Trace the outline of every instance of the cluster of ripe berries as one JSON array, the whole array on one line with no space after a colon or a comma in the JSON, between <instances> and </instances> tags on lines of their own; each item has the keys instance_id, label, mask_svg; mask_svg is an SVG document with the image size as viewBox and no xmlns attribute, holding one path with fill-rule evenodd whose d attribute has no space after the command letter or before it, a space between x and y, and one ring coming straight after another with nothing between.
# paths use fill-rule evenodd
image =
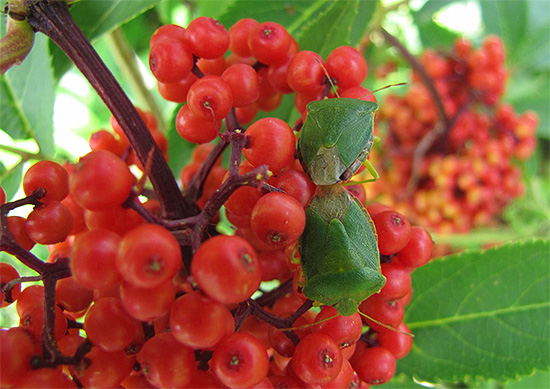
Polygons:
<instances>
[{"instance_id":1,"label":"cluster of ripe berries","mask_svg":"<svg viewBox=\"0 0 550 389\"><path fill-rule=\"evenodd\" d=\"M392 204L418 223L442 232L466 232L473 227L486 226L496 223L498 215L509 202L524 193L520 170L513 162L527 159L533 153L536 143L535 133L538 125L538 117L532 110L518 115L511 106L501 101L507 78L504 48L500 37L487 36L479 49L474 49L467 39L456 40L452 53L439 53L427 48L420 57L420 62L433 82L450 123L425 154L417 172L418 185L414 193L403 197L403 192L388 189L406 187L411 177L414 153L421 140L439 126L444 126L439 116L434 99L418 75L414 73L411 86L403 96L389 95L381 106L378 125L387 129L383 149L377 160L382 169L380 182L375 185L385 202Z\"/></svg>"},{"instance_id":2,"label":"cluster of ripe berries","mask_svg":"<svg viewBox=\"0 0 550 389\"><path fill-rule=\"evenodd\" d=\"M295 158L295 136L288 124L274 117L255 121L246 131L250 141L239 169L241 175L265 163L274 174L267 183L285 193L244 186L236 189L224 204L228 220L236 227L235 235L216 235L203 242L193 255L189 275L181 263L186 230L171 231L163 225L158 201L135 196L140 183L129 166L138 165L146 176L148 169L137 162L117 121L111 121L115 134L101 129L90 138L91 151L76 164L63 166L49 161L38 162L25 173L23 188L28 196L41 187L46 193L26 219L0 214L18 245L29 251L36 242L48 246L52 263L68 257L72 276L57 281L55 300L55 338L60 351L67 356L78 354L86 342L92 347L77 364L32 370L33 356L42 354L44 311L44 288L40 285L2 289L2 307L15 301L21 325L0 331L0 378L2 387L75 387L75 382L84 387L247 387L265 388L308 387L360 387L387 382L395 373L395 360L407 355L412 343L402 316L411 295L411 271L429 261L434 247L429 233L422 227L412 227L404 216L376 203L368 206L378 233L382 272L388 280L384 289L363 302L359 310L371 317L336 315L334 308L310 309L295 321L291 332L272 327L256 315L242 316L242 310L254 293L259 293L264 316L284 318L293 314L307 300L300 292L300 271L294 248L305 226L304 208L316 189ZM238 121L247 122L239 113L239 107L254 111L273 108L282 93L296 92L297 109L304 114L305 104L326 94L326 69L342 96L360 97L369 91L359 85L366 78L367 64L350 46L333 50L326 62L313 52L299 51L294 40L281 25L244 19L227 31L217 21L199 17L185 29L173 25L161 27L151 40L151 67L163 95L174 101L188 101L178 116L178 133L199 145L194 149L191 162L179 175L184 188L214 148L210 141L218 135L222 119L234 109ZM208 174L198 206L203 208L225 178L228 171L217 163ZM294 277L294 289L281 296L259 291L261 281L273 280L290 283ZM150 113L139 112L163 153L167 151L167 142ZM0 269L2 287L19 277L14 267L2 262ZM348 188L365 205L365 192L360 184ZM233 55L223 58L228 47Z\"/></svg>"}]
</instances>

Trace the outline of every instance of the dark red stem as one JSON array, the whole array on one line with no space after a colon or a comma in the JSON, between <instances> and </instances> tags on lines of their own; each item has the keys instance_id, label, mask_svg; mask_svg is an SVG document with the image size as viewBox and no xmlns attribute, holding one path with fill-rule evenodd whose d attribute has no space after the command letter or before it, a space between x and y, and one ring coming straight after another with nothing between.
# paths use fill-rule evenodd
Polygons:
<instances>
[{"instance_id":1,"label":"dark red stem","mask_svg":"<svg viewBox=\"0 0 550 389\"><path fill-rule=\"evenodd\" d=\"M45 34L61 48L88 80L114 116L124 131L141 163L146 166L149 154L152 150L152 161L149 176L162 208L164 218L175 219L191 216L196 213L196 209L191 209L184 202L176 182L161 152L137 111L112 74L74 21L64 1L47 2L41 1L30 6L29 22L34 29Z\"/></svg>"}]
</instances>

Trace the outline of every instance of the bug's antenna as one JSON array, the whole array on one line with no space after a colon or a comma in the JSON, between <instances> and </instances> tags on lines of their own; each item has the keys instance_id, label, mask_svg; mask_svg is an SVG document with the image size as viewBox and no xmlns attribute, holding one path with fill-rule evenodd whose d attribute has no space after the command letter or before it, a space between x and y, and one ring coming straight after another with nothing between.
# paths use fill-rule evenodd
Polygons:
<instances>
[{"instance_id":1,"label":"bug's antenna","mask_svg":"<svg viewBox=\"0 0 550 389\"><path fill-rule=\"evenodd\" d=\"M279 328L277 329L283 331L298 330L308 328L325 322L333 319L339 316L340 315L336 314L334 315L326 318L315 322L302 325L293 327L285 328Z\"/></svg>"},{"instance_id":2,"label":"bug's antenna","mask_svg":"<svg viewBox=\"0 0 550 389\"><path fill-rule=\"evenodd\" d=\"M385 86L377 89L366 94L358 98L360 99L373 94L382 90L387 89L391 87L402 86L407 84L407 82L400 82L402 83L390 84Z\"/></svg>"},{"instance_id":3,"label":"bug's antenna","mask_svg":"<svg viewBox=\"0 0 550 389\"><path fill-rule=\"evenodd\" d=\"M336 88L336 86L332 80L326 68L318 59L319 58L315 58L315 59L321 67L322 68L325 75L332 88L332 89L338 98L340 98L340 97Z\"/></svg>"},{"instance_id":4,"label":"bug's antenna","mask_svg":"<svg viewBox=\"0 0 550 389\"><path fill-rule=\"evenodd\" d=\"M359 314L364 317L373 322L385 328L390 330L407 336L414 337L414 335L410 333L402 331L399 330L393 327L376 320L376 319L373 318L358 310Z\"/></svg>"}]
</instances>

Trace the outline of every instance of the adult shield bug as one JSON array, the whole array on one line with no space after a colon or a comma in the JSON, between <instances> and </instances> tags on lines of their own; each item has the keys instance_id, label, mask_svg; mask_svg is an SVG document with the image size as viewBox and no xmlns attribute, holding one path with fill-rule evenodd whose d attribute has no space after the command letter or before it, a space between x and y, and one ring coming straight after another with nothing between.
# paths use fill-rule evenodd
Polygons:
<instances>
[{"instance_id":1,"label":"adult shield bug","mask_svg":"<svg viewBox=\"0 0 550 389\"><path fill-rule=\"evenodd\" d=\"M308 113L300 133L298 148L304 170L316 185L329 185L348 180L354 175L365 160L371 149L374 141L373 132L374 115L378 107L374 102L348 98L337 98L314 101L307 105Z\"/></svg>"}]
</instances>

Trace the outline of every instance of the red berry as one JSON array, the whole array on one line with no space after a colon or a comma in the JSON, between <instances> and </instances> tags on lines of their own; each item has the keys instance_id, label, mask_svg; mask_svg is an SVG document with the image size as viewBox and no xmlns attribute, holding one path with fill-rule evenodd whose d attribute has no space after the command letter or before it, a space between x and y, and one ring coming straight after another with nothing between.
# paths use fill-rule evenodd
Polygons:
<instances>
[{"instance_id":1,"label":"red berry","mask_svg":"<svg viewBox=\"0 0 550 389\"><path fill-rule=\"evenodd\" d=\"M155 43L151 49L149 56L149 64L151 71L157 80L164 83L173 83L182 80L187 77L193 67L194 59L186 43L180 40L172 39L163 39Z\"/></svg>"},{"instance_id":2,"label":"red berry","mask_svg":"<svg viewBox=\"0 0 550 389\"><path fill-rule=\"evenodd\" d=\"M182 264L181 251L179 244L175 237L167 229L155 224L144 224L137 227L125 234L120 244L116 262L117 268L123 279L137 287L148 288L156 287L169 280L174 276Z\"/></svg>"},{"instance_id":3,"label":"red berry","mask_svg":"<svg viewBox=\"0 0 550 389\"><path fill-rule=\"evenodd\" d=\"M203 349L215 346L226 334L226 330L229 326L233 332L234 326L234 320L228 308L221 303L211 299L203 294L199 290L186 294L178 298L174 303L170 312L170 326L172 333L176 340L194 349Z\"/></svg>"},{"instance_id":4,"label":"red berry","mask_svg":"<svg viewBox=\"0 0 550 389\"><path fill-rule=\"evenodd\" d=\"M235 54L239 56L244 58L252 56L248 42L250 34L259 24L256 20L248 18L243 18L237 22L231 27L229 31L230 37L230 50Z\"/></svg>"},{"instance_id":5,"label":"red berry","mask_svg":"<svg viewBox=\"0 0 550 389\"><path fill-rule=\"evenodd\" d=\"M328 72L330 76L336 78L336 85L340 88L345 89L360 85L366 78L368 71L367 63L361 54L357 50L350 46L342 46L333 50L327 57L326 66Z\"/></svg>"},{"instance_id":6,"label":"red berry","mask_svg":"<svg viewBox=\"0 0 550 389\"><path fill-rule=\"evenodd\" d=\"M395 358L391 352L381 347L367 348L362 355L352 364L360 379L370 385L379 385L387 382L394 376L396 368Z\"/></svg>"},{"instance_id":7,"label":"red berry","mask_svg":"<svg viewBox=\"0 0 550 389\"><path fill-rule=\"evenodd\" d=\"M23 181L23 187L24 191L27 196L40 187L46 190L46 196L39 200L43 202L47 202L51 200L61 201L69 194L69 176L66 170L60 165L54 162L43 160L45 161L40 161L30 167L25 174Z\"/></svg>"},{"instance_id":8,"label":"red berry","mask_svg":"<svg viewBox=\"0 0 550 389\"><path fill-rule=\"evenodd\" d=\"M263 242L281 248L298 240L304 230L305 224L305 213L301 204L293 197L283 193L273 192L265 195L257 201L252 212L251 219L251 228L256 236Z\"/></svg>"},{"instance_id":9,"label":"red berry","mask_svg":"<svg viewBox=\"0 0 550 389\"><path fill-rule=\"evenodd\" d=\"M253 103L259 98L260 88L258 76L255 70L250 65L244 64L234 64L226 69L221 76L224 81L225 79L231 90L233 98L233 106L238 107L248 106Z\"/></svg>"},{"instance_id":10,"label":"red berry","mask_svg":"<svg viewBox=\"0 0 550 389\"><path fill-rule=\"evenodd\" d=\"M70 191L71 195L76 202L85 209L96 210L107 208L122 204L127 198L131 191L135 179L125 163L117 155L105 150L96 150L87 154L79 160L75 170L70 176Z\"/></svg>"},{"instance_id":11,"label":"red berry","mask_svg":"<svg viewBox=\"0 0 550 389\"><path fill-rule=\"evenodd\" d=\"M235 236L218 235L204 242L195 253L191 266L192 273L201 290L213 299L226 304L239 303L250 297L257 289L261 280L261 274L259 264L254 250L250 244L242 238Z\"/></svg>"},{"instance_id":12,"label":"red berry","mask_svg":"<svg viewBox=\"0 0 550 389\"><path fill-rule=\"evenodd\" d=\"M119 235L109 230L101 229L97 229L85 232L76 239L70 254L70 264L72 273L77 281L88 289L105 289L115 285L120 281L120 276L116 267L116 259L121 239Z\"/></svg>"},{"instance_id":13,"label":"red berry","mask_svg":"<svg viewBox=\"0 0 550 389\"><path fill-rule=\"evenodd\" d=\"M248 44L252 55L260 62L267 65L283 62L286 58L286 54L290 46L291 40L290 36L284 27L277 23L273 22L265 22L256 26L250 33L248 40Z\"/></svg>"},{"instance_id":14,"label":"red berry","mask_svg":"<svg viewBox=\"0 0 550 389\"><path fill-rule=\"evenodd\" d=\"M296 92L311 94L317 92L323 89L324 85L323 81L325 76L324 69L324 62L319 55L311 51L299 51L293 58L290 63L288 71L288 85Z\"/></svg>"},{"instance_id":15,"label":"red berry","mask_svg":"<svg viewBox=\"0 0 550 389\"><path fill-rule=\"evenodd\" d=\"M394 355L395 359L400 359L407 355L411 348L413 343L413 337L396 331L385 330L377 333L375 338L379 341L379 346L390 351ZM396 329L399 331L406 333L410 333L410 330L406 324L403 321Z\"/></svg>"},{"instance_id":16,"label":"red berry","mask_svg":"<svg viewBox=\"0 0 550 389\"><path fill-rule=\"evenodd\" d=\"M194 115L200 118L210 120L214 119L219 120L223 119L229 112L233 104L233 98L231 88L225 80L218 76L205 76L197 81L190 87L187 98L189 108Z\"/></svg>"},{"instance_id":17,"label":"red berry","mask_svg":"<svg viewBox=\"0 0 550 389\"><path fill-rule=\"evenodd\" d=\"M258 120L247 129L246 133L250 138L250 147L243 150L245 158L254 166L258 166L263 164L267 164L270 170L275 173L281 170L292 162L294 158L295 144L295 137L293 131L287 123L279 119L269 117Z\"/></svg>"},{"instance_id":18,"label":"red berry","mask_svg":"<svg viewBox=\"0 0 550 389\"><path fill-rule=\"evenodd\" d=\"M245 332L237 332L227 337L217 345L214 351L211 362L212 369L218 378L226 385L232 388L241 387L250 387L262 381L267 375L269 368L269 358L262 344L257 338L250 334Z\"/></svg>"},{"instance_id":19,"label":"red berry","mask_svg":"<svg viewBox=\"0 0 550 389\"><path fill-rule=\"evenodd\" d=\"M375 215L372 219L375 225L378 238L378 243L381 255L389 255L397 253L404 248L409 241L411 233L411 229L410 224L407 218L395 211L384 211Z\"/></svg>"},{"instance_id":20,"label":"red berry","mask_svg":"<svg viewBox=\"0 0 550 389\"><path fill-rule=\"evenodd\" d=\"M296 347L293 357L293 363L294 371L300 379L309 384L321 384L326 383L336 378L342 368L343 358L339 346L336 341L326 334L319 332L313 332L301 340Z\"/></svg>"},{"instance_id":21,"label":"red berry","mask_svg":"<svg viewBox=\"0 0 550 389\"><path fill-rule=\"evenodd\" d=\"M405 266L413 268L419 267L425 265L430 260L433 250L433 241L429 232L424 227L413 226L411 229L411 236L408 243L406 245L398 254L396 258L398 263L400 263Z\"/></svg>"},{"instance_id":22,"label":"red berry","mask_svg":"<svg viewBox=\"0 0 550 389\"><path fill-rule=\"evenodd\" d=\"M90 341L95 345L100 347L107 352L114 352L123 349L133 341L137 333L138 329L135 319L129 316L118 299L110 297L105 297L96 301L89 310L86 315L84 322L84 329Z\"/></svg>"},{"instance_id":23,"label":"red berry","mask_svg":"<svg viewBox=\"0 0 550 389\"><path fill-rule=\"evenodd\" d=\"M201 58L213 59L224 55L229 46L230 38L229 33L219 21L208 17L198 17L189 24L186 31L187 33L187 40L193 54Z\"/></svg>"},{"instance_id":24,"label":"red berry","mask_svg":"<svg viewBox=\"0 0 550 389\"><path fill-rule=\"evenodd\" d=\"M214 120L211 118L205 119L195 116L190 110L187 104L181 107L176 117L176 124L175 122L176 129L179 135L186 140L192 143L207 143L215 139L221 127L221 120L219 119Z\"/></svg>"},{"instance_id":25,"label":"red berry","mask_svg":"<svg viewBox=\"0 0 550 389\"><path fill-rule=\"evenodd\" d=\"M29 237L34 241L41 244L53 244L65 240L73 228L72 214L63 204L58 201L51 200L43 205L37 207L29 214L25 225Z\"/></svg>"},{"instance_id":26,"label":"red berry","mask_svg":"<svg viewBox=\"0 0 550 389\"><path fill-rule=\"evenodd\" d=\"M406 295L411 288L411 275L409 269L398 263L391 263L383 263L381 266L381 272L386 278L386 283L380 291L378 295L383 298L389 301L392 300L397 300Z\"/></svg>"}]
</instances>

